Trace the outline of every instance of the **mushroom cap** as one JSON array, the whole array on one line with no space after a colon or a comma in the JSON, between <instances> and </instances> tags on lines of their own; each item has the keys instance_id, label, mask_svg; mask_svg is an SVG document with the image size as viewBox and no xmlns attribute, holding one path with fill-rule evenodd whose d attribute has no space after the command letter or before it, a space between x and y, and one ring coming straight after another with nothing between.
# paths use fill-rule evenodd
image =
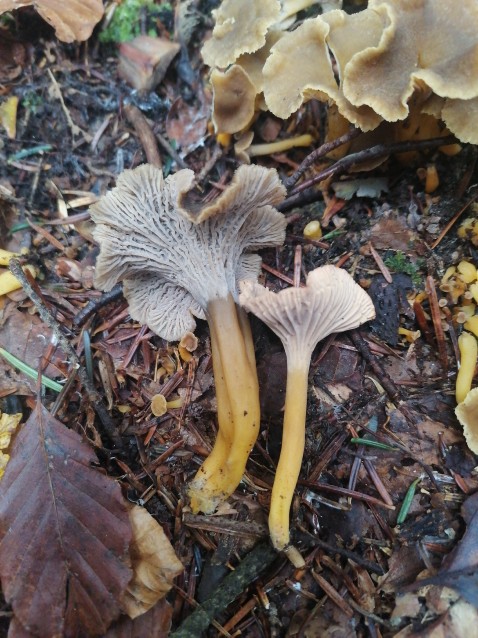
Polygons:
<instances>
[{"instance_id":1,"label":"mushroom cap","mask_svg":"<svg viewBox=\"0 0 478 638\"><path fill-rule=\"evenodd\" d=\"M458 404L455 409L455 413L459 421L463 427L463 432L468 446L474 454L478 454L478 388L473 388L467 394L465 400Z\"/></svg>"},{"instance_id":2,"label":"mushroom cap","mask_svg":"<svg viewBox=\"0 0 478 638\"><path fill-rule=\"evenodd\" d=\"M217 298L225 298L231 293L236 301L238 297L237 282L242 279L257 279L261 261L258 255L248 252L284 243L286 218L273 207L285 197L285 191L275 170L256 166L240 166L231 182L218 198L205 206L194 202L190 192L194 182L194 173L188 169L182 170L164 180L161 170L147 164L121 174L114 189L101 198L91 209L91 216L96 225L94 235L101 247L96 266L95 286L108 291L119 281L123 281L123 292L128 301L131 316L167 340L178 340L188 331L192 332L196 324L193 316L205 319L208 303Z\"/></svg>"},{"instance_id":3,"label":"mushroom cap","mask_svg":"<svg viewBox=\"0 0 478 638\"><path fill-rule=\"evenodd\" d=\"M220 67L224 68L233 63L242 53L252 53L262 47L265 43L265 36L268 30L279 18L281 6L278 0L231 0L223 0L220 6L212 12L216 22L212 34L212 38L205 42L201 52L205 63L211 67Z\"/></svg>"},{"instance_id":4,"label":"mushroom cap","mask_svg":"<svg viewBox=\"0 0 478 638\"><path fill-rule=\"evenodd\" d=\"M444 106L442 110L441 117L449 130L462 142L474 144L478 144L478 96L467 100L449 98L445 100Z\"/></svg>"},{"instance_id":5,"label":"mushroom cap","mask_svg":"<svg viewBox=\"0 0 478 638\"><path fill-rule=\"evenodd\" d=\"M352 329L375 317L375 310L371 298L353 279L345 270L327 264L312 271L308 275L305 288L291 287L276 293L253 281L241 282L240 304L247 310L255 314L279 336L286 352L289 367L303 366L305 361L309 361L313 350L318 342L330 334Z\"/></svg>"},{"instance_id":6,"label":"mushroom cap","mask_svg":"<svg viewBox=\"0 0 478 638\"><path fill-rule=\"evenodd\" d=\"M345 22L348 26L345 33L343 28L339 29L340 33L336 39L332 37L332 29L342 27L344 22L341 11L333 11L317 18L307 20L295 30L286 34L274 44L263 68L263 89L266 104L270 111L278 117L287 118L299 108L304 101L314 98L324 101L331 100L336 103L340 113L350 121L365 130L370 130L376 127L383 119L368 106L355 107L350 103L337 82L332 65L328 44L329 38L333 39L336 56L343 66L352 54L363 42L359 38L357 42L349 35L355 32L355 23ZM377 23L383 24L378 17L373 23L373 32L377 30Z\"/></svg>"},{"instance_id":7,"label":"mushroom cap","mask_svg":"<svg viewBox=\"0 0 478 638\"><path fill-rule=\"evenodd\" d=\"M193 352L197 349L198 343L198 339L194 333L190 332L186 332L181 338L180 343L179 341L179 346L185 348L189 352Z\"/></svg>"},{"instance_id":8,"label":"mushroom cap","mask_svg":"<svg viewBox=\"0 0 478 638\"><path fill-rule=\"evenodd\" d=\"M162 416L166 413L168 408L167 401L166 397L162 394L156 394L152 397L151 404L151 411L154 416L158 417Z\"/></svg>"},{"instance_id":9,"label":"mushroom cap","mask_svg":"<svg viewBox=\"0 0 478 638\"><path fill-rule=\"evenodd\" d=\"M325 42L329 29L329 25L319 18L306 21L296 29L283 37L272 47L271 52L263 68L263 85L265 101L270 111L277 116L284 119L297 110L305 99L309 97L316 97L323 100L330 98L335 99L338 94L338 86L335 79L328 49Z\"/></svg>"},{"instance_id":10,"label":"mushroom cap","mask_svg":"<svg viewBox=\"0 0 478 638\"><path fill-rule=\"evenodd\" d=\"M55 0L0 0L0 15L6 12L33 5L42 18L54 28L56 36L64 42L83 41L90 37L95 26L103 17L104 9L102 0L69 0L69 2L59 2Z\"/></svg>"},{"instance_id":11,"label":"mushroom cap","mask_svg":"<svg viewBox=\"0 0 478 638\"><path fill-rule=\"evenodd\" d=\"M211 82L213 90L213 110L212 119L216 133L236 133L248 127L254 118L256 96L258 92L246 71L239 64L234 64L225 72L215 69L211 73Z\"/></svg>"},{"instance_id":12,"label":"mushroom cap","mask_svg":"<svg viewBox=\"0 0 478 638\"><path fill-rule=\"evenodd\" d=\"M388 13L389 21L377 46L369 47L354 55L345 68L343 87L345 96L356 106L367 105L389 122L404 119L408 113L407 102L417 86L424 84L439 96L462 99L470 99L478 95L478 3L474 0L463 0L459 6L447 0L371 0L364 13L385 8Z\"/></svg>"},{"instance_id":13,"label":"mushroom cap","mask_svg":"<svg viewBox=\"0 0 478 638\"><path fill-rule=\"evenodd\" d=\"M258 50L253 53L247 53L240 56L233 65L224 72L214 68L210 77L213 90L213 109L212 120L217 133L236 133L248 128L260 106L259 94L263 91L263 80L262 69L273 45L284 35L282 31L273 30L266 34L266 43Z\"/></svg>"}]
</instances>

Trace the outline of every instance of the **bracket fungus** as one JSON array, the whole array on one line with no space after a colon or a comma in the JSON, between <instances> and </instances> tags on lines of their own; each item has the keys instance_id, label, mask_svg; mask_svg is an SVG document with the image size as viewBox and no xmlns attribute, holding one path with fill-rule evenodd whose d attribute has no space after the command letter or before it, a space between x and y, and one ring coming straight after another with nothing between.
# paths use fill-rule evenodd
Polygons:
<instances>
[{"instance_id":1,"label":"bracket fungus","mask_svg":"<svg viewBox=\"0 0 478 638\"><path fill-rule=\"evenodd\" d=\"M285 198L285 191L275 170L256 166L241 166L226 189L212 202L204 206L193 198L194 173L186 168L164 180L160 170L147 164L121 174L114 189L101 198L90 211L96 225L95 236L101 247L97 262L95 284L103 290L109 290L121 280L131 316L167 340L178 340L196 325L194 317L207 319L210 330L218 409L218 436L212 452L201 467L190 487L191 506L194 511L211 512L235 490L242 477L247 459L259 432L259 407L258 386L252 339L246 313L237 306L239 280L256 280L260 270L261 258L252 252L264 247L281 245L284 241L286 220L274 207Z\"/></svg>"},{"instance_id":2,"label":"bracket fungus","mask_svg":"<svg viewBox=\"0 0 478 638\"><path fill-rule=\"evenodd\" d=\"M346 331L357 327L375 317L375 309L369 296L346 271L331 265L327 265L310 271L304 288L292 287L275 293L253 281L241 282L240 304L247 310L255 314L277 334L283 343L287 359L287 378L282 445L280 457L272 491L269 524L270 535L275 548L284 551L297 567L303 562L298 551L289 544L289 511L294 491L299 475L305 443L305 427L309 369L312 353L317 343L331 333Z\"/></svg>"}]
</instances>

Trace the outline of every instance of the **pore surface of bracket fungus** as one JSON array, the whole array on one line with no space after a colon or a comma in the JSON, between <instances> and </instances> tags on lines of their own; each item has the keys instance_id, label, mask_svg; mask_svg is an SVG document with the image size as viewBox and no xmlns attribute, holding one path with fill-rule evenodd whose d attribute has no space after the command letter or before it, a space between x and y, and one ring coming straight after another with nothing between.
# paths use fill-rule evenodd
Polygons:
<instances>
[{"instance_id":1,"label":"pore surface of bracket fungus","mask_svg":"<svg viewBox=\"0 0 478 638\"><path fill-rule=\"evenodd\" d=\"M101 248L97 262L95 283L100 289L109 290L120 280L133 318L147 325L160 336L169 340L178 340L187 332L195 329L195 317L207 319L210 329L218 408L218 436L212 452L200 469L190 488L191 506L194 511L210 512L234 491L242 477L247 459L259 432L259 409L258 386L252 339L246 315L237 305L239 280L256 280L260 269L261 259L254 251L266 246L276 246L283 243L286 223L284 216L273 207L285 197L285 191L275 170L256 166L243 166L238 169L228 187L214 200L205 206L193 197L194 173L189 170L182 170L164 180L161 171L150 165L144 165L119 175L117 186L92 207L91 214L96 224L95 236Z\"/></svg>"},{"instance_id":2,"label":"pore surface of bracket fungus","mask_svg":"<svg viewBox=\"0 0 478 638\"><path fill-rule=\"evenodd\" d=\"M440 108L434 112L460 140L478 144L477 107L475 102L478 98L478 3L474 0L463 0L459 7L448 0L370 0L366 9L350 15L339 8L305 20L293 31L283 31L291 23L270 20L268 30L248 52L250 56L248 63L255 77L251 80L258 93L255 100L256 107L264 108L285 119L299 108L303 102L315 98L336 105L341 115L364 131L372 131L383 121L394 122L407 119L409 112L409 103L413 95L425 103L430 96L443 99ZM224 67L230 64L242 64L239 58L241 32L229 21L235 36L234 54L230 49L227 65L208 40L204 46L206 63L213 67ZM281 28L281 37L274 44L269 36ZM215 90L214 105L221 102L220 91ZM218 11L230 6L231 0L227 0ZM260 51L268 39L271 45ZM223 122L218 118L217 127ZM259 99L263 91L263 102Z\"/></svg>"},{"instance_id":3,"label":"pore surface of bracket fungus","mask_svg":"<svg viewBox=\"0 0 478 638\"><path fill-rule=\"evenodd\" d=\"M283 290L276 294L256 282L246 281L241 284L240 304L247 310L255 314L277 334L283 343L287 359L287 380L281 453L272 492L269 520L269 527L272 543L276 549L284 551L298 568L303 562L297 550L289 544L289 510L300 470L305 442L305 428L309 367L312 353L317 343L331 333L350 330L375 317L375 309L369 296L353 279L347 272L334 266L328 265L316 269L309 273L305 288L294 287Z\"/></svg>"}]
</instances>

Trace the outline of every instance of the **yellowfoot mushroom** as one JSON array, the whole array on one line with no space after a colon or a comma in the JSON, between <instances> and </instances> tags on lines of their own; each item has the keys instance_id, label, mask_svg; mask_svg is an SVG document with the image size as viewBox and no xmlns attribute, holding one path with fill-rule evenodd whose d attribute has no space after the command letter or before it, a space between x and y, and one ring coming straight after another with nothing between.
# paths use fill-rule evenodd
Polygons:
<instances>
[{"instance_id":1,"label":"yellowfoot mushroom","mask_svg":"<svg viewBox=\"0 0 478 638\"><path fill-rule=\"evenodd\" d=\"M95 237L100 245L95 282L100 289L109 290L121 280L131 316L167 340L179 340L186 332L195 330L195 317L208 320L210 329L218 408L219 432L212 453L201 467L189 488L193 511L211 512L234 491L242 477L247 459L259 432L259 397L252 339L245 313L236 307L239 279L256 280L260 269L261 257L250 252L266 246L276 246L284 243L286 220L273 206L284 199L285 191L275 170L256 166L240 166L226 190L205 207L193 198L194 173L189 170L182 170L164 180L161 171L149 164L120 174L115 188L99 200L91 209L91 217L96 224Z\"/></svg>"},{"instance_id":2,"label":"yellowfoot mushroom","mask_svg":"<svg viewBox=\"0 0 478 638\"><path fill-rule=\"evenodd\" d=\"M467 393L463 401L456 406L455 413L459 421L463 427L463 432L468 446L474 454L478 454L478 388L474 388Z\"/></svg>"},{"instance_id":3,"label":"yellowfoot mushroom","mask_svg":"<svg viewBox=\"0 0 478 638\"><path fill-rule=\"evenodd\" d=\"M254 281L241 282L240 304L247 310L254 313L276 333L282 341L287 357L287 381L282 444L280 457L272 492L269 520L269 530L274 547L285 552L297 567L302 563L299 552L289 544L289 510L300 470L305 442L305 428L309 367L312 353L317 343L331 333L350 330L375 317L374 306L369 296L353 279L347 272L334 266L328 265L316 269L308 274L305 288L294 287L283 290L276 294Z\"/></svg>"},{"instance_id":4,"label":"yellowfoot mushroom","mask_svg":"<svg viewBox=\"0 0 478 638\"><path fill-rule=\"evenodd\" d=\"M204 61L208 66L224 68L233 63L242 53L251 53L258 50L265 44L267 31L279 19L281 6L278 0L231 0L224 0L219 7L212 12L215 19L215 24L211 38L203 45L202 54Z\"/></svg>"}]
</instances>

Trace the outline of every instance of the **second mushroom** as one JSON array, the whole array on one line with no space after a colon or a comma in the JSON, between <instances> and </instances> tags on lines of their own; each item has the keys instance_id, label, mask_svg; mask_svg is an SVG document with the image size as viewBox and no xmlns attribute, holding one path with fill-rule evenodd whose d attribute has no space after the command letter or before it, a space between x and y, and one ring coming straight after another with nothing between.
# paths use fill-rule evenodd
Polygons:
<instances>
[{"instance_id":1,"label":"second mushroom","mask_svg":"<svg viewBox=\"0 0 478 638\"><path fill-rule=\"evenodd\" d=\"M312 353L318 342L330 334L350 330L375 317L375 309L369 296L346 271L328 264L309 273L305 288L293 287L275 293L253 281L243 281L240 302L245 309L254 313L276 333L282 341L287 356L287 380L281 453L272 492L269 519L269 528L272 542L275 548L285 552L297 567L302 566L303 560L297 550L289 543L289 510L299 475L305 444L305 428L309 369Z\"/></svg>"}]
</instances>

